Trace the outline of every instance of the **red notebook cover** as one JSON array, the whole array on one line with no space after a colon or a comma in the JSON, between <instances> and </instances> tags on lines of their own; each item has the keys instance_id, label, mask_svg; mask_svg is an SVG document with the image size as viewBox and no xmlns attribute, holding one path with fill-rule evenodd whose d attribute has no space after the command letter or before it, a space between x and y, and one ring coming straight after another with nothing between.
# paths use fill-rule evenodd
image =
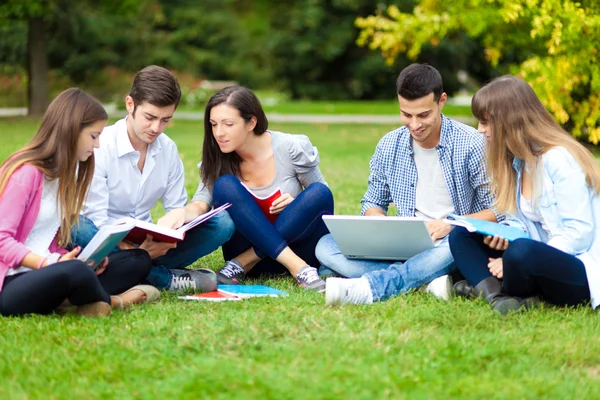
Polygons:
<instances>
[{"instance_id":1,"label":"red notebook cover","mask_svg":"<svg viewBox=\"0 0 600 400\"><path fill-rule=\"evenodd\" d=\"M278 188L273 192L269 195L263 198L258 197L247 187L246 187L256 202L263 213L271 223L275 222L279 215L280 214L270 214L269 210L274 201L282 195L281 190Z\"/></svg>"},{"instance_id":2,"label":"red notebook cover","mask_svg":"<svg viewBox=\"0 0 600 400\"><path fill-rule=\"evenodd\" d=\"M235 301L242 300L242 298L238 296L220 292L218 291L213 291L211 292L201 293L190 295L184 296L180 296L177 298L184 300L196 300L201 301L199 300L210 301Z\"/></svg>"}]
</instances>

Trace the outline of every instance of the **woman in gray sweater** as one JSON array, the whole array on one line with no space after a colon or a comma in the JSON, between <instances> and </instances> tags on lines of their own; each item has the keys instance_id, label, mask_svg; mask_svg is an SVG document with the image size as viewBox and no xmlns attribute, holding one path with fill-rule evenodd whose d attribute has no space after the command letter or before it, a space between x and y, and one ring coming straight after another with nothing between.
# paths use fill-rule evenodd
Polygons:
<instances>
[{"instance_id":1,"label":"woman in gray sweater","mask_svg":"<svg viewBox=\"0 0 600 400\"><path fill-rule=\"evenodd\" d=\"M252 91L244 87L234 86L223 89L210 99L205 110L205 131L202 162L200 166L202 180L193 199L216 205L232 203L228 211L236 226L236 234L222 247L227 264L217 273L220 283L236 284L248 275L274 274L284 272L286 268L302 287L320 292L325 289L325 282L319 278L317 270L318 262L313 251L319 239L328 232L322 220L322 214L333 214L333 197L318 167L319 159L317 150L306 136L287 134L268 130L268 121L259 101Z\"/></svg>"}]
</instances>

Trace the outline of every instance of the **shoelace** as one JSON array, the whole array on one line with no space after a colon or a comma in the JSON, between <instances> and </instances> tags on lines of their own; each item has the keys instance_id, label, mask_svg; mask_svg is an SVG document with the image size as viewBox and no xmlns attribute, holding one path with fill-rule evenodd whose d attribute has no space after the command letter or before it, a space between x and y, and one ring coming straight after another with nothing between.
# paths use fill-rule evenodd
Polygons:
<instances>
[{"instance_id":1,"label":"shoelace","mask_svg":"<svg viewBox=\"0 0 600 400\"><path fill-rule=\"evenodd\" d=\"M320 279L320 278L316 269L314 268L307 268L298 274L297 278L298 280L306 282L306 284L310 284Z\"/></svg>"},{"instance_id":2,"label":"shoelace","mask_svg":"<svg viewBox=\"0 0 600 400\"><path fill-rule=\"evenodd\" d=\"M191 277L187 276L174 276L173 278L172 285L170 285L176 289L187 289L189 288L196 289L196 285L194 280Z\"/></svg>"},{"instance_id":3,"label":"shoelace","mask_svg":"<svg viewBox=\"0 0 600 400\"><path fill-rule=\"evenodd\" d=\"M224 277L230 278L234 276L240 272L244 272L242 271L244 270L235 264L230 262L227 262L225 266L219 271L220 274L226 276Z\"/></svg>"}]
</instances>

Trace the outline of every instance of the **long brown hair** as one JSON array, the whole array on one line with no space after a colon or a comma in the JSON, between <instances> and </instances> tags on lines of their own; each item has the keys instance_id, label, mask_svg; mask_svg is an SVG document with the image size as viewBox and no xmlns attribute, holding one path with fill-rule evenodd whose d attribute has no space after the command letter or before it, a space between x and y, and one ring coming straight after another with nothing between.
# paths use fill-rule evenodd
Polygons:
<instances>
[{"instance_id":1,"label":"long brown hair","mask_svg":"<svg viewBox=\"0 0 600 400\"><path fill-rule=\"evenodd\" d=\"M204 136L202 158L202 166L201 177L204 184L212 191L214 184L218 178L226 174L231 174L235 176L239 176L241 159L237 153L233 152L225 154L221 152L217 142L213 136L212 127L210 120L210 114L213 107L222 104L226 104L233 107L239 111L241 116L246 122L250 122L253 116L257 121L254 130L254 134L261 135L267 131L268 127L268 121L260 102L256 96L250 89L239 86L231 86L223 89L211 97L206 106L204 118Z\"/></svg>"},{"instance_id":2,"label":"long brown hair","mask_svg":"<svg viewBox=\"0 0 600 400\"><path fill-rule=\"evenodd\" d=\"M495 79L479 90L472 99L472 113L479 121L487 123L491 131L491 141L487 150L487 171L490 176L497 210L504 213L516 213L516 173L512 166L514 157L523 161L526 168L531 171L535 198L540 195L539 178L542 166L540 157L553 147L564 147L572 154L580 165L586 177L587 184L594 189L596 193L600 193L600 168L591 154L585 147L559 126L542 104L533 90L524 80L512 75L506 75Z\"/></svg>"},{"instance_id":3,"label":"long brown hair","mask_svg":"<svg viewBox=\"0 0 600 400\"><path fill-rule=\"evenodd\" d=\"M108 117L106 112L100 103L91 96L77 88L70 88L58 95L52 102L45 113L37 133L28 144L5 161L0 168L0 196L4 190L12 174L20 167L26 164L30 164L40 169L48 180L59 179L57 204L62 217L59 233L59 242L63 247L70 243L70 232L77 219L88 191L94 172L94 155L90 156L85 162L80 162L77 158L76 151L80 132L86 127L99 121L106 121Z\"/></svg>"}]
</instances>

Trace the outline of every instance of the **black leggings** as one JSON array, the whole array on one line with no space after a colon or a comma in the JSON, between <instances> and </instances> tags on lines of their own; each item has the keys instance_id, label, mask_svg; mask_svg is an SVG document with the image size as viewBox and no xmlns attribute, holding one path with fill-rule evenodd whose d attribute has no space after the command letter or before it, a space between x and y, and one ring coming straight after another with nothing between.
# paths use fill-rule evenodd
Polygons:
<instances>
[{"instance_id":1,"label":"black leggings","mask_svg":"<svg viewBox=\"0 0 600 400\"><path fill-rule=\"evenodd\" d=\"M109 264L105 271L99 276L82 261L74 260L57 263L41 269L6 277L3 288L0 292L0 315L11 316L27 314L49 314L67 299L74 305L82 305L94 302L102 301L110 304L110 296L121 293L143 281L148 274L152 265L151 259L146 251L136 249L112 253L109 257Z\"/></svg>"},{"instance_id":2,"label":"black leggings","mask_svg":"<svg viewBox=\"0 0 600 400\"><path fill-rule=\"evenodd\" d=\"M463 275L472 285L476 285L484 279L492 276L488 268L488 258L502 258L503 266L503 292L509 295L518 297L541 296L545 301L557 305L576 305L588 302L591 298L584 264L577 258L548 245L531 239L518 239L510 243L505 252L493 250L483 243L484 236L476 233L471 233L463 228L457 227L452 230L449 238L451 251L457 267Z\"/></svg>"}]
</instances>

